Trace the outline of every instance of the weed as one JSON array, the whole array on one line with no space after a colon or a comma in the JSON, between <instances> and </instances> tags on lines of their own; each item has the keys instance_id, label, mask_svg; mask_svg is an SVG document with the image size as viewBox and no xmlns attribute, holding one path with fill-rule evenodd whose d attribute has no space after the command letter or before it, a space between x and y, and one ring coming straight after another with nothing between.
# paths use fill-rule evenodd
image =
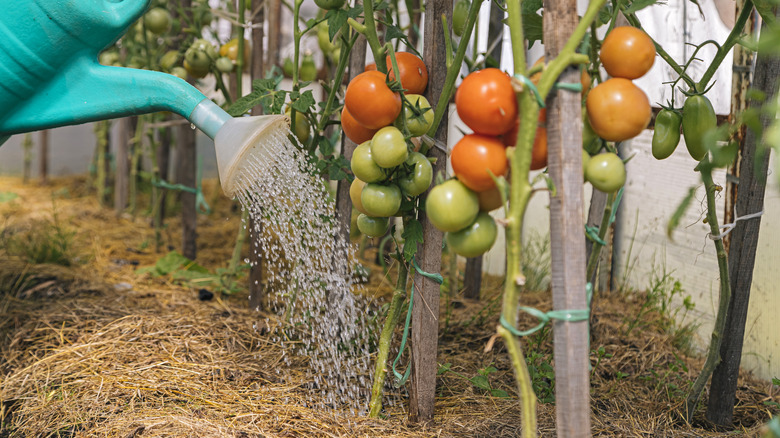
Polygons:
<instances>
[{"instance_id":1,"label":"weed","mask_svg":"<svg viewBox=\"0 0 780 438\"><path fill-rule=\"evenodd\" d=\"M540 402L546 404L555 402L555 375L554 368L551 362L551 352L547 351L543 351L542 345L549 340L551 333L551 329L550 325L546 325L534 335L529 337L528 353L526 355L526 362L531 381L533 390Z\"/></svg>"},{"instance_id":2,"label":"weed","mask_svg":"<svg viewBox=\"0 0 780 438\"><path fill-rule=\"evenodd\" d=\"M651 369L649 375L638 377L642 380L646 381L652 385L655 391L662 390L666 395L668 400L684 400L687 396L692 382L683 375L688 372L687 364L674 352L674 360L666 364L666 366L660 365ZM675 383L680 381L681 377L683 381L679 384Z\"/></svg>"},{"instance_id":3,"label":"weed","mask_svg":"<svg viewBox=\"0 0 780 438\"><path fill-rule=\"evenodd\" d=\"M29 229L15 233L7 229L3 230L2 237L3 243L9 255L18 256L33 264L55 264L65 266L70 266L74 263L73 242L76 232L70 229L61 223L55 209L52 211L52 219L45 219L31 224Z\"/></svg>"},{"instance_id":4,"label":"weed","mask_svg":"<svg viewBox=\"0 0 780 438\"><path fill-rule=\"evenodd\" d=\"M476 375L469 378L461 374L456 372L451 369L452 365L451 363L446 363L438 367L437 376L443 375L449 372L472 383L473 386L489 394L494 397L498 397L502 398L509 397L509 394L504 390L493 388L489 379L489 375L498 371L492 364L478 370Z\"/></svg>"},{"instance_id":5,"label":"weed","mask_svg":"<svg viewBox=\"0 0 780 438\"><path fill-rule=\"evenodd\" d=\"M537 233L533 233L524 245L523 256L521 261L523 274L525 277L525 290L530 291L549 291L551 280L551 271L550 240L549 235L544 235Z\"/></svg>"}]
</instances>

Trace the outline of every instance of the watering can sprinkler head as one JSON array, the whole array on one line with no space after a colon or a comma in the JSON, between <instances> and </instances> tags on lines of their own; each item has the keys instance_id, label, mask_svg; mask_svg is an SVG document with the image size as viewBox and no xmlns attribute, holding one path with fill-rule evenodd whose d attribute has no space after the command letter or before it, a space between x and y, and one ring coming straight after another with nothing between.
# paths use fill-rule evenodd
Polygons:
<instances>
[{"instance_id":1,"label":"watering can sprinkler head","mask_svg":"<svg viewBox=\"0 0 780 438\"><path fill-rule=\"evenodd\" d=\"M12 134L160 111L172 111L186 118L215 141L223 190L231 197L235 192L236 172L243 170L241 162L251 155L262 156L265 139L277 129L286 129L288 122L285 116L262 116L234 119L194 87L182 79L160 72L100 65L96 57L102 49L113 44L148 7L149 0L26 0L7 2L0 17L0 146Z\"/></svg>"}]
</instances>

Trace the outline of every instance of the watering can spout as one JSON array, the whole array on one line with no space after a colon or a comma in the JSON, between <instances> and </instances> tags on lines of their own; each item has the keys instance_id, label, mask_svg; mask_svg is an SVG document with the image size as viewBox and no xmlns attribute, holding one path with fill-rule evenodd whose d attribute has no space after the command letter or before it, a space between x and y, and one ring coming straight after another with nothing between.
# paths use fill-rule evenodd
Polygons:
<instances>
[{"instance_id":1,"label":"watering can spout","mask_svg":"<svg viewBox=\"0 0 780 438\"><path fill-rule=\"evenodd\" d=\"M84 57L75 60L34 95L21 102L6 117L0 117L0 134L13 134L61 126L161 111L172 111L186 118L212 138L230 116L195 88L182 79L163 73L137 69L103 66L92 60Z\"/></svg>"}]
</instances>

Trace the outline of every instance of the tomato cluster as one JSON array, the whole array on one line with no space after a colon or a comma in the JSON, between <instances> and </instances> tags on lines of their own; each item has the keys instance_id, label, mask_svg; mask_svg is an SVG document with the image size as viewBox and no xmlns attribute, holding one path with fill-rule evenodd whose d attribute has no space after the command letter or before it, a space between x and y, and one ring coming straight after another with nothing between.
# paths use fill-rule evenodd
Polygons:
<instances>
[{"instance_id":1,"label":"tomato cluster","mask_svg":"<svg viewBox=\"0 0 780 438\"><path fill-rule=\"evenodd\" d=\"M583 138L585 148L590 150L593 141L589 138L593 134L607 141L618 142L630 139L641 133L648 125L652 116L652 111L646 94L631 81L646 74L654 63L656 53L654 44L648 35L641 30L630 26L624 26L613 29L602 42L600 53L601 63L611 78L593 88L588 94L586 100L587 118ZM625 183L626 177L624 163L615 153L607 152L590 157L583 154L583 166L585 179L592 184L594 188L607 193L615 192Z\"/></svg>"},{"instance_id":2,"label":"tomato cluster","mask_svg":"<svg viewBox=\"0 0 780 438\"><path fill-rule=\"evenodd\" d=\"M351 168L355 177L350 188L350 197L355 208L361 213L357 218L357 227L365 236L376 237L387 232L389 217L399 214L403 200L417 197L429 188L433 178L433 168L426 156L415 150L410 138L422 136L430 129L433 121L433 112L427 99L421 95L427 85L427 69L420 58L410 53L400 52L395 54L397 66L400 73L397 82L388 56L389 73L385 74L370 68L353 78L347 87L341 117L342 131L349 139L358 144L351 159ZM411 94L400 94L401 90Z\"/></svg>"}]
</instances>

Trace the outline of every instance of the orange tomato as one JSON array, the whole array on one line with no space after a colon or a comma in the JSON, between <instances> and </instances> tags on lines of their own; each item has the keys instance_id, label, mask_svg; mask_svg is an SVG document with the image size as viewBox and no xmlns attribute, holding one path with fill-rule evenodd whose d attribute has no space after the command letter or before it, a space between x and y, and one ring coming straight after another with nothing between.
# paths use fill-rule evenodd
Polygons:
<instances>
[{"instance_id":1,"label":"orange tomato","mask_svg":"<svg viewBox=\"0 0 780 438\"><path fill-rule=\"evenodd\" d=\"M508 165L505 146L495 137L476 134L465 135L453 148L450 156L453 172L462 183L475 192L483 192L496 186L492 176L498 177L507 173Z\"/></svg>"},{"instance_id":2,"label":"orange tomato","mask_svg":"<svg viewBox=\"0 0 780 438\"><path fill-rule=\"evenodd\" d=\"M590 87L591 83L591 77L588 72L582 68L581 73L582 97L586 94ZM537 86L543 72L539 71L541 72L534 73L529 79ZM541 56L532 66L532 68L536 67L541 64L545 63L545 57Z\"/></svg>"},{"instance_id":3,"label":"orange tomato","mask_svg":"<svg viewBox=\"0 0 780 438\"><path fill-rule=\"evenodd\" d=\"M412 94L423 94L427 86L428 78L427 68L421 59L417 56L408 52L396 52L395 57L400 73L400 80L402 87L406 90L405 93ZM393 71L391 57L387 56L386 61L389 75L391 79L395 79L395 75Z\"/></svg>"},{"instance_id":4,"label":"orange tomato","mask_svg":"<svg viewBox=\"0 0 780 438\"><path fill-rule=\"evenodd\" d=\"M345 95L345 106L354 119L360 124L369 129L378 129L392 124L401 111L402 104L399 94L390 90L385 81L386 75L377 71L367 71L356 76L348 85Z\"/></svg>"},{"instance_id":5,"label":"orange tomato","mask_svg":"<svg viewBox=\"0 0 780 438\"><path fill-rule=\"evenodd\" d=\"M517 117L518 111L516 98L510 77L499 69L487 68L469 74L459 86L455 96L456 109L461 120L477 134L490 135L502 135L511 129Z\"/></svg>"},{"instance_id":6,"label":"orange tomato","mask_svg":"<svg viewBox=\"0 0 780 438\"><path fill-rule=\"evenodd\" d=\"M537 127L532 153L532 160L530 170L536 170L541 169L547 166L547 149L546 112L546 108L542 108L539 113L539 117ZM517 138L519 126L519 121L516 121L511 130L504 134L501 138L506 146L515 146Z\"/></svg>"},{"instance_id":7,"label":"orange tomato","mask_svg":"<svg viewBox=\"0 0 780 438\"><path fill-rule=\"evenodd\" d=\"M341 117L342 131L350 140L359 145L369 140L371 140L378 129L370 129L363 126L354 119L345 106L342 110Z\"/></svg>"},{"instance_id":8,"label":"orange tomato","mask_svg":"<svg viewBox=\"0 0 780 438\"><path fill-rule=\"evenodd\" d=\"M656 52L652 39L644 31L631 26L623 26L615 28L607 35L602 44L600 54L602 64L610 76L629 79L636 79L647 73L654 63Z\"/></svg>"},{"instance_id":9,"label":"orange tomato","mask_svg":"<svg viewBox=\"0 0 780 438\"><path fill-rule=\"evenodd\" d=\"M608 141L623 141L635 137L645 129L649 123L652 113L649 101L644 92L633 84L630 80L622 78L612 78L600 84L590 91L586 103L588 117L594 132L600 137Z\"/></svg>"},{"instance_id":10,"label":"orange tomato","mask_svg":"<svg viewBox=\"0 0 780 438\"><path fill-rule=\"evenodd\" d=\"M495 210L503 205L500 192L498 187L494 185L494 187L485 191L477 193L479 203L479 207L480 211L485 211L487 212Z\"/></svg>"}]
</instances>

